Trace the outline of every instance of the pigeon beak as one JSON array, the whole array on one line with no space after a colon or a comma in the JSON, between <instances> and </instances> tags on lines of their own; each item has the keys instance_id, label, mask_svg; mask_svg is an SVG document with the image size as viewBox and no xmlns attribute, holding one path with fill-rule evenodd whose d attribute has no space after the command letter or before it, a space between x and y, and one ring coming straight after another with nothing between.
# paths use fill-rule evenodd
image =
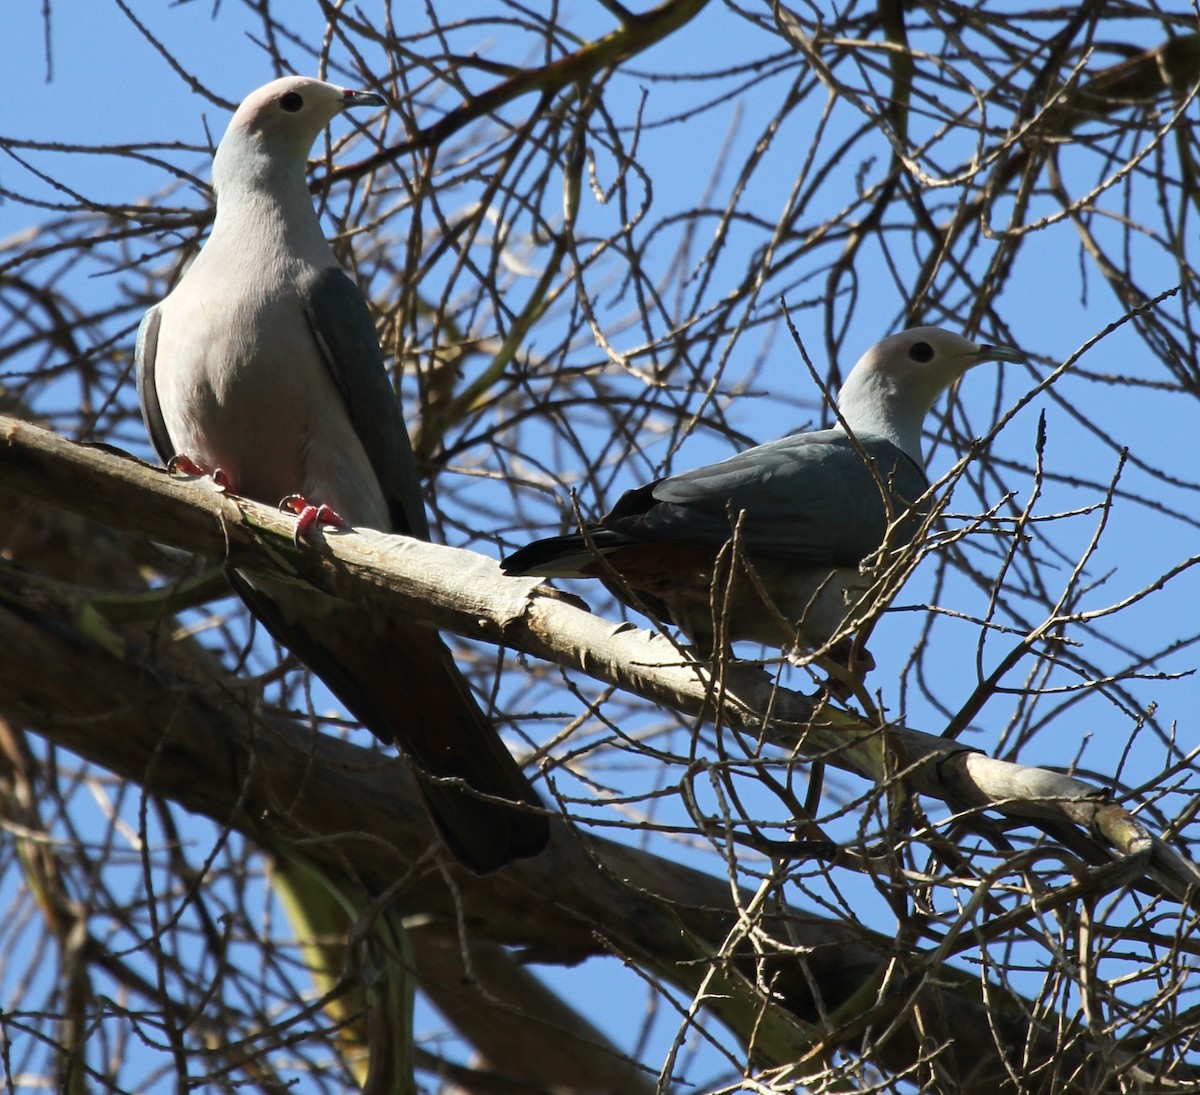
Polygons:
<instances>
[{"instance_id":1,"label":"pigeon beak","mask_svg":"<svg viewBox=\"0 0 1200 1095\"><path fill-rule=\"evenodd\" d=\"M385 106L386 102L383 97L375 93L364 91L359 91L347 89L343 93L342 109L347 109L360 106Z\"/></svg>"},{"instance_id":2,"label":"pigeon beak","mask_svg":"<svg viewBox=\"0 0 1200 1095\"><path fill-rule=\"evenodd\" d=\"M1014 363L1027 363L1027 356L1016 348L1000 345L993 345L981 344L974 354L975 364L990 361L998 361Z\"/></svg>"}]
</instances>

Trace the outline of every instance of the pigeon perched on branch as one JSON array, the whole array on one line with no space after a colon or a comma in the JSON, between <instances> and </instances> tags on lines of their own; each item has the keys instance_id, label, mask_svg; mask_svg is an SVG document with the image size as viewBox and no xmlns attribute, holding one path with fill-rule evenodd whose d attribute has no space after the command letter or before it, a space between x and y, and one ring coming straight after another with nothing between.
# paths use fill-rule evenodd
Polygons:
<instances>
[{"instance_id":1,"label":"pigeon perched on branch","mask_svg":"<svg viewBox=\"0 0 1200 1095\"><path fill-rule=\"evenodd\" d=\"M708 466L664 478L625 493L609 513L580 532L534 541L502 560L508 575L602 579L619 599L680 630L705 653L741 639L776 647L822 649L843 626L849 602L868 585L859 565L881 547L891 525L890 547L911 541L924 515L913 508L929 486L920 444L923 419L940 393L976 364L987 361L1024 362L1025 356L1013 348L979 344L935 327L918 327L883 339L868 350L850 372L838 396L839 423L830 429L792 434Z\"/></svg>"},{"instance_id":2,"label":"pigeon perched on branch","mask_svg":"<svg viewBox=\"0 0 1200 1095\"><path fill-rule=\"evenodd\" d=\"M139 395L148 432L162 461L209 474L232 493L273 504L283 500L298 515L297 540L320 525L355 525L427 539L429 534L412 451L364 297L338 265L321 228L306 185L306 160L314 140L332 119L349 107L384 105L381 97L306 78L285 77L256 90L240 105L218 147L212 168L217 214L209 239L176 288L144 316L136 350ZM480 708L438 634L428 627L363 611L296 583L230 571L230 582L257 619L324 681L345 706L383 742L396 742L409 761L436 827L458 860L480 874L543 850L549 835L542 802Z\"/></svg>"}]
</instances>

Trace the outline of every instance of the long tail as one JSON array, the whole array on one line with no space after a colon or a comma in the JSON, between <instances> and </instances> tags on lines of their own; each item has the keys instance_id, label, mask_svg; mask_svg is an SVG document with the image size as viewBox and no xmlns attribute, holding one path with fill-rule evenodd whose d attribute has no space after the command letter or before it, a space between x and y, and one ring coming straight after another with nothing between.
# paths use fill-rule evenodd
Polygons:
<instances>
[{"instance_id":1,"label":"long tail","mask_svg":"<svg viewBox=\"0 0 1200 1095\"><path fill-rule=\"evenodd\" d=\"M382 741L396 743L411 765L429 812L445 843L459 861L477 874L489 873L517 859L538 855L548 843L549 825L542 801L478 705L437 631L416 625L371 626L315 591L251 584L241 574L229 572L234 589L272 636L314 671L349 710Z\"/></svg>"},{"instance_id":2,"label":"long tail","mask_svg":"<svg viewBox=\"0 0 1200 1095\"><path fill-rule=\"evenodd\" d=\"M589 531L589 539L578 533L555 536L533 541L502 559L500 565L504 573L515 576L574 577L598 576L604 572L597 559L598 554L607 554L640 541L613 530L593 526Z\"/></svg>"}]
</instances>

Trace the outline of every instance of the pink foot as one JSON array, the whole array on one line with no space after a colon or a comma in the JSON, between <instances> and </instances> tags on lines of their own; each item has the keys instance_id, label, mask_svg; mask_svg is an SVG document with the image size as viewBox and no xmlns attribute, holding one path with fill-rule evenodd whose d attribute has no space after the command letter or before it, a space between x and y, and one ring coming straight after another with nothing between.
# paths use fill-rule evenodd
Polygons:
<instances>
[{"instance_id":1,"label":"pink foot","mask_svg":"<svg viewBox=\"0 0 1200 1095\"><path fill-rule=\"evenodd\" d=\"M335 511L325 504L313 505L301 494L292 494L283 499L280 504L281 511L288 511L297 515L297 522L293 539L298 548L302 538L307 539L313 528L319 526L327 526L335 528L347 528L347 522Z\"/></svg>"},{"instance_id":2,"label":"pink foot","mask_svg":"<svg viewBox=\"0 0 1200 1095\"><path fill-rule=\"evenodd\" d=\"M866 677L876 666L875 659L865 647L856 651L851 641L847 640L834 646L829 655L832 661L844 671L839 673L830 673L825 683L825 687L834 698L844 703L852 698L856 689L862 687Z\"/></svg>"},{"instance_id":3,"label":"pink foot","mask_svg":"<svg viewBox=\"0 0 1200 1095\"><path fill-rule=\"evenodd\" d=\"M185 454L174 454L167 463L166 468L169 474L199 477L209 476L221 491L231 490L232 485L229 476L219 467L214 469L210 472Z\"/></svg>"},{"instance_id":4,"label":"pink foot","mask_svg":"<svg viewBox=\"0 0 1200 1095\"><path fill-rule=\"evenodd\" d=\"M185 454L177 453L167 461L166 470L173 475L183 475L201 477L207 475L206 470Z\"/></svg>"}]
</instances>

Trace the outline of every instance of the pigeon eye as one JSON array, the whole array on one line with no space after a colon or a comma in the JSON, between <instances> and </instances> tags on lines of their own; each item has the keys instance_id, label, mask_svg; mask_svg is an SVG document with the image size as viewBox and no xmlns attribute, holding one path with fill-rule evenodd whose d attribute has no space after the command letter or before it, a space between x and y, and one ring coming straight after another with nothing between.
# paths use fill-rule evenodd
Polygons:
<instances>
[{"instance_id":1,"label":"pigeon eye","mask_svg":"<svg viewBox=\"0 0 1200 1095\"><path fill-rule=\"evenodd\" d=\"M922 341L916 343L909 348L908 355L910 359L919 364L925 364L932 360L934 356L934 348L927 342Z\"/></svg>"},{"instance_id":2,"label":"pigeon eye","mask_svg":"<svg viewBox=\"0 0 1200 1095\"><path fill-rule=\"evenodd\" d=\"M296 92L288 92L281 98L280 103L281 108L290 113L294 113L299 111L303 107L304 103L302 96Z\"/></svg>"}]
</instances>

